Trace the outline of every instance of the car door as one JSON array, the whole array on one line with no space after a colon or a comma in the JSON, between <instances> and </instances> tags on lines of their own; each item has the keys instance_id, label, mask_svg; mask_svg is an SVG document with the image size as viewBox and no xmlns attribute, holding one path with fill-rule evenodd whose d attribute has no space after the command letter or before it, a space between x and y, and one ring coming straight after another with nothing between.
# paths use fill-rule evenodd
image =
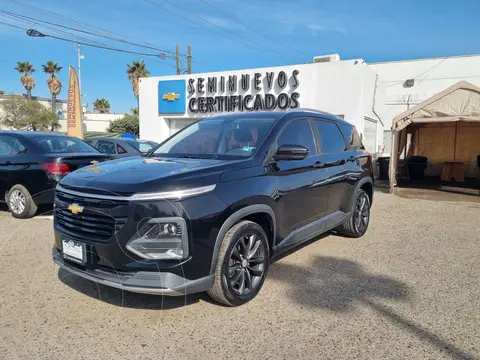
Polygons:
<instances>
[{"instance_id":1,"label":"car door","mask_svg":"<svg viewBox=\"0 0 480 360\"><path fill-rule=\"evenodd\" d=\"M298 118L287 123L279 133L274 146L274 153L281 145L302 145L308 147L309 153L305 159L299 160L277 161L270 175L276 177L276 193L274 197L278 200L278 221L279 226L278 233L281 238L286 238L324 216L326 208L326 193L322 188L321 175L325 170L317 167L318 161L317 146L310 120L305 118Z\"/></svg>"},{"instance_id":2,"label":"car door","mask_svg":"<svg viewBox=\"0 0 480 360\"><path fill-rule=\"evenodd\" d=\"M4 200L4 196L13 184L12 183L12 179L18 177L18 171L22 169L22 160L24 157L26 148L15 135L2 135L0 137L0 196L2 201Z\"/></svg>"},{"instance_id":3,"label":"car door","mask_svg":"<svg viewBox=\"0 0 480 360\"><path fill-rule=\"evenodd\" d=\"M320 146L320 155L319 160L323 165L326 170L327 176L324 184L328 194L327 206L326 211L327 215L337 215L340 219L348 209L344 209L351 192L348 186L349 177L351 173L350 167L355 160L354 154L348 151L349 150L344 136L336 122L322 119L314 119L315 127Z\"/></svg>"}]
</instances>

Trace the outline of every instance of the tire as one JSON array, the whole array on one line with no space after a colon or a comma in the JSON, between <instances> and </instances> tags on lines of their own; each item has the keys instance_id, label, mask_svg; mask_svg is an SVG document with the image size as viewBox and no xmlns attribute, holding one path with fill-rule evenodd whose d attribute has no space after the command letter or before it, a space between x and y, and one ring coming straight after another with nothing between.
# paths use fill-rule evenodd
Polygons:
<instances>
[{"instance_id":1,"label":"tire","mask_svg":"<svg viewBox=\"0 0 480 360\"><path fill-rule=\"evenodd\" d=\"M225 236L222 242L215 270L215 278L213 287L208 290L208 295L213 299L218 302L228 306L237 306L242 305L251 300L256 296L262 287L268 271L270 256L270 252L267 237L262 227L255 223L250 221L241 221L232 227Z\"/></svg>"},{"instance_id":2,"label":"tire","mask_svg":"<svg viewBox=\"0 0 480 360\"><path fill-rule=\"evenodd\" d=\"M342 225L336 229L336 232L344 236L352 238L359 238L363 236L367 231L370 219L370 199L368 195L364 189L358 189L355 198L354 207L352 210L352 214L347 222ZM358 218L360 210L362 214L366 215L366 220L364 216ZM363 206L362 211L359 206ZM360 227L359 224L359 219L360 221Z\"/></svg>"},{"instance_id":3,"label":"tire","mask_svg":"<svg viewBox=\"0 0 480 360\"><path fill-rule=\"evenodd\" d=\"M13 217L22 219L29 218L33 217L36 213L38 208L28 190L24 186L20 185L14 185L9 191L6 198L7 204L11 213Z\"/></svg>"}]
</instances>

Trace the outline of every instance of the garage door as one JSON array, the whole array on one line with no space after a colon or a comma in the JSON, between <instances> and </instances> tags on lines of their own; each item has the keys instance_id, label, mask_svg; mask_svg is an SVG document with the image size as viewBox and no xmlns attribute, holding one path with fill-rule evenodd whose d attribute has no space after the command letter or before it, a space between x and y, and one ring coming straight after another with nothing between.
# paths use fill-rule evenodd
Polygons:
<instances>
[{"instance_id":1,"label":"garage door","mask_svg":"<svg viewBox=\"0 0 480 360\"><path fill-rule=\"evenodd\" d=\"M174 134L185 127L191 124L194 120L188 119L170 119L170 135L172 135Z\"/></svg>"},{"instance_id":2,"label":"garage door","mask_svg":"<svg viewBox=\"0 0 480 360\"><path fill-rule=\"evenodd\" d=\"M377 152L376 145L377 147L377 122L372 120L368 118L365 118L364 124L364 128L363 143L367 151L368 151L373 154Z\"/></svg>"}]
</instances>

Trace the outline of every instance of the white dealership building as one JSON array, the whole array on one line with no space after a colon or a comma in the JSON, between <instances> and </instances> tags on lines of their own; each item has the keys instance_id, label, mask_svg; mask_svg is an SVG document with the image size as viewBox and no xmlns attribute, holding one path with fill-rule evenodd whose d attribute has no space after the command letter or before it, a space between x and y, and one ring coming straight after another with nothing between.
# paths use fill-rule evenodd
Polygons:
<instances>
[{"instance_id":1,"label":"white dealership building","mask_svg":"<svg viewBox=\"0 0 480 360\"><path fill-rule=\"evenodd\" d=\"M374 70L361 59L340 61L337 54L315 58L314 63L288 66L173 76L144 78L140 80L140 137L157 141L161 141L197 119L222 113L274 110L286 110L298 108L306 108L322 110L336 115L354 124L363 135L365 144L369 151L377 152L383 139L384 84Z\"/></svg>"},{"instance_id":2,"label":"white dealership building","mask_svg":"<svg viewBox=\"0 0 480 360\"><path fill-rule=\"evenodd\" d=\"M270 110L273 106L277 110L286 110L297 107L317 109L335 114L354 124L363 135L365 145L370 152L389 155L390 151L392 121L395 116L462 80L480 86L480 55L460 56L448 56L440 58L395 61L367 64L361 59L341 60L337 54L316 57L312 63L299 65L186 75L144 78L140 82L140 137L161 141L198 118L235 111Z\"/></svg>"}]
</instances>

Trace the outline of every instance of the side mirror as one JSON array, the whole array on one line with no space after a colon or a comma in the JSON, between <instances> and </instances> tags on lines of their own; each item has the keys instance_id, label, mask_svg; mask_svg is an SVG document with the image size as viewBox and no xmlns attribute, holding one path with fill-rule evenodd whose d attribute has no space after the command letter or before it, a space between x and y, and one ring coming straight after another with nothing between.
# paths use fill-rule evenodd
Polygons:
<instances>
[{"instance_id":1,"label":"side mirror","mask_svg":"<svg viewBox=\"0 0 480 360\"><path fill-rule=\"evenodd\" d=\"M279 147L275 155L272 156L275 161L284 160L302 160L306 158L308 154L308 148L302 145L292 145L286 144Z\"/></svg>"}]
</instances>

